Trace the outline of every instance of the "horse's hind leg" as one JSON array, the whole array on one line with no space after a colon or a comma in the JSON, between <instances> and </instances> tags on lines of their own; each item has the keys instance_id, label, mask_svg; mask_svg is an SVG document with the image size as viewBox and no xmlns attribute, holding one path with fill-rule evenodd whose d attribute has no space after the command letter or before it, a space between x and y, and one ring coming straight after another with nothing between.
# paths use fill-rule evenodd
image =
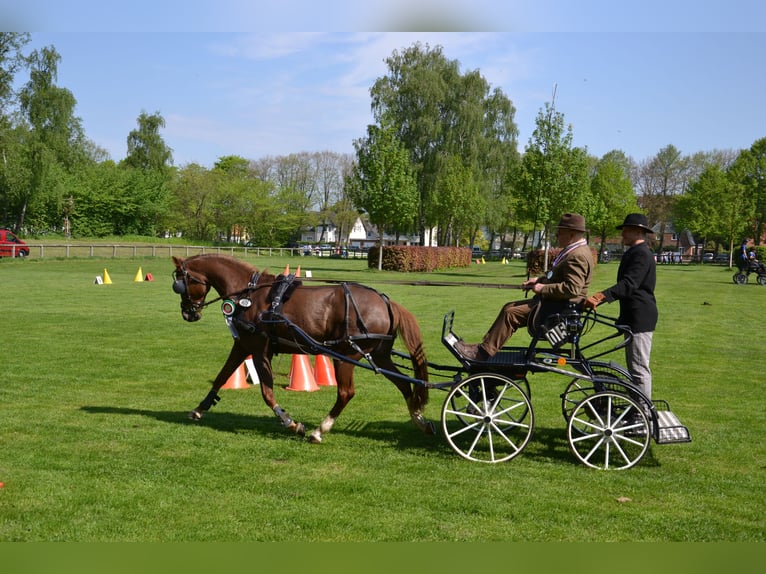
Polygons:
<instances>
[{"instance_id":1,"label":"horse's hind leg","mask_svg":"<svg viewBox=\"0 0 766 574\"><path fill-rule=\"evenodd\" d=\"M425 419L423 414L423 410L427 401L427 389L424 385L421 387L416 387L417 383L413 383L391 376L386 376L399 390L405 399L411 419L416 426L426 434L433 435L435 431L433 423ZM394 372L400 372L390 358L390 356L375 357L376 364L386 370Z\"/></svg>"},{"instance_id":2,"label":"horse's hind leg","mask_svg":"<svg viewBox=\"0 0 766 574\"><path fill-rule=\"evenodd\" d=\"M329 433L338 417L350 400L354 397L355 393L353 377L354 364L336 360L334 360L335 371L337 386L336 402L322 422L309 436L309 442L317 444L322 442L322 434Z\"/></svg>"},{"instance_id":3,"label":"horse's hind leg","mask_svg":"<svg viewBox=\"0 0 766 574\"><path fill-rule=\"evenodd\" d=\"M280 420L283 426L301 436L305 436L305 429L304 424L293 420L289 414L277 404L273 389L273 373L271 367L270 358L262 357L260 361L255 361L255 366L259 376L262 398L266 404Z\"/></svg>"}]
</instances>

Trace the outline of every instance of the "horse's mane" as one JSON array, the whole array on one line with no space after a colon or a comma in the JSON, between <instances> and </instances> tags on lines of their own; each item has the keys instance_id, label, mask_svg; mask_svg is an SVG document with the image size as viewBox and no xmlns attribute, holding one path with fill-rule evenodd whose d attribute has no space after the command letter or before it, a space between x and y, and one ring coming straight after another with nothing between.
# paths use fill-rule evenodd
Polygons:
<instances>
[{"instance_id":1,"label":"horse's mane","mask_svg":"<svg viewBox=\"0 0 766 574\"><path fill-rule=\"evenodd\" d=\"M186 261L191 262L195 260L204 260L208 259L221 261L226 263L231 266L241 270L246 271L250 274L258 272L263 276L270 277L276 277L276 275L269 272L268 268L259 271L257 267L246 261L229 255L216 253L204 253L189 257Z\"/></svg>"}]
</instances>

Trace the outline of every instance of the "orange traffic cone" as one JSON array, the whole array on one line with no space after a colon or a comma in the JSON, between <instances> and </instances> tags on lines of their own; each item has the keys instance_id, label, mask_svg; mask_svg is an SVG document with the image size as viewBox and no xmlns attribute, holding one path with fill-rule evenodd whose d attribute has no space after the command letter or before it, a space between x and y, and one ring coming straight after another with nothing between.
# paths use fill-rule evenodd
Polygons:
<instances>
[{"instance_id":1,"label":"orange traffic cone","mask_svg":"<svg viewBox=\"0 0 766 574\"><path fill-rule=\"evenodd\" d=\"M298 391L311 392L319 390L311 366L308 355L297 355L293 354L290 372L290 384L286 388L287 390Z\"/></svg>"},{"instance_id":2,"label":"orange traffic cone","mask_svg":"<svg viewBox=\"0 0 766 574\"><path fill-rule=\"evenodd\" d=\"M286 278L289 275L290 271L290 269L289 264L287 264L283 272L283 274Z\"/></svg>"},{"instance_id":3,"label":"orange traffic cone","mask_svg":"<svg viewBox=\"0 0 766 574\"><path fill-rule=\"evenodd\" d=\"M300 265L298 265L295 273L295 277L298 278L300 277L301 271Z\"/></svg>"},{"instance_id":4,"label":"orange traffic cone","mask_svg":"<svg viewBox=\"0 0 766 574\"><path fill-rule=\"evenodd\" d=\"M315 359L315 364L314 375L318 386L337 386L335 375L334 365L331 358L325 355L317 355Z\"/></svg>"},{"instance_id":5,"label":"orange traffic cone","mask_svg":"<svg viewBox=\"0 0 766 574\"><path fill-rule=\"evenodd\" d=\"M248 387L247 378L247 373L245 369L245 364L243 361L235 371L221 388L222 389L243 389Z\"/></svg>"}]
</instances>

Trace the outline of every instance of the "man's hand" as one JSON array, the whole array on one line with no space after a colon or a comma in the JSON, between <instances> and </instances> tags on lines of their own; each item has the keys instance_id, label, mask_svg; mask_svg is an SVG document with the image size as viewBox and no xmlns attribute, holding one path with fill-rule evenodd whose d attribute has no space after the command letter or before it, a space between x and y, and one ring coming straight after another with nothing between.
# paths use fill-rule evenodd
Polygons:
<instances>
[{"instance_id":1,"label":"man's hand","mask_svg":"<svg viewBox=\"0 0 766 574\"><path fill-rule=\"evenodd\" d=\"M599 292L586 299L584 303L585 308L590 309L595 309L599 305L604 302L605 298L605 294Z\"/></svg>"}]
</instances>

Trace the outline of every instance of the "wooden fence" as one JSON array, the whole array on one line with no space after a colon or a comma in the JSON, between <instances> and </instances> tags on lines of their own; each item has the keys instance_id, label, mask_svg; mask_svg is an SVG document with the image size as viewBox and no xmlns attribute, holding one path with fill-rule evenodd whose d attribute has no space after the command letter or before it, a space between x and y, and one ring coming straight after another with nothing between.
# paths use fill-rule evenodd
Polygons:
<instances>
[{"instance_id":1,"label":"wooden fence","mask_svg":"<svg viewBox=\"0 0 766 574\"><path fill-rule=\"evenodd\" d=\"M304 248L270 247L212 246L200 246L138 244L132 245L120 244L44 244L27 243L26 247L30 249L29 257L44 258L97 257L103 258L134 257L170 257L174 255L185 257L207 253L215 253L236 256L318 256L344 258L366 258L367 253L363 251L346 250L342 248L316 249L306 252Z\"/></svg>"}]
</instances>

